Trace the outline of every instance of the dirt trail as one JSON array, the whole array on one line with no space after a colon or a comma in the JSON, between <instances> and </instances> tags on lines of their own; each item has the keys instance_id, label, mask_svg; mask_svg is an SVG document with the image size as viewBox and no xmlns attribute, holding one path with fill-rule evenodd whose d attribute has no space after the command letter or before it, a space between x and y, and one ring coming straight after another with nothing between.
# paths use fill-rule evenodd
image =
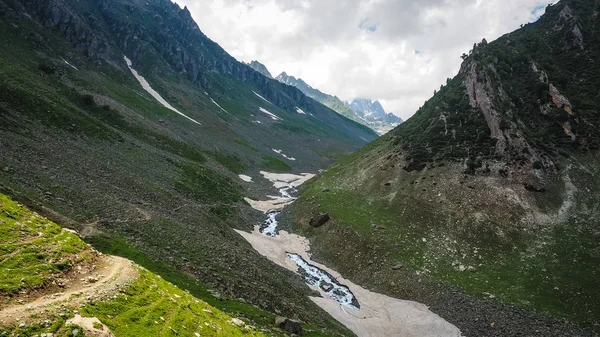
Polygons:
<instances>
[{"instance_id":1,"label":"dirt trail","mask_svg":"<svg viewBox=\"0 0 600 337\"><path fill-rule=\"evenodd\" d=\"M122 285L137 278L138 274L137 268L133 265L131 261L120 257L103 255L100 268L95 270L95 274L105 275L103 277L92 283L85 281L89 275L80 275L83 280L79 279L71 283L63 291L43 296L21 304L0 309L0 325L14 321L18 318L22 321L51 307L60 304L78 305L89 297L104 296L115 291ZM72 298L72 295L77 295Z\"/></svg>"}]
</instances>

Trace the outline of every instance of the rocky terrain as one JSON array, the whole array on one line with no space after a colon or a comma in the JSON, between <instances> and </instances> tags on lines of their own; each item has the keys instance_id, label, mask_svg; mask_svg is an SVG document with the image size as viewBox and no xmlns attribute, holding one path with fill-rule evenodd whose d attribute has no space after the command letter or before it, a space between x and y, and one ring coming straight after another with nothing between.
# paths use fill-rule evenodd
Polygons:
<instances>
[{"instance_id":1,"label":"rocky terrain","mask_svg":"<svg viewBox=\"0 0 600 337\"><path fill-rule=\"evenodd\" d=\"M266 77L269 78L273 79L273 77L265 65L255 60L254 60L249 63L246 64L249 66Z\"/></svg>"},{"instance_id":2,"label":"rocky terrain","mask_svg":"<svg viewBox=\"0 0 600 337\"><path fill-rule=\"evenodd\" d=\"M546 8L546 12L539 20L489 43L484 38L467 54L457 76L450 80L405 123L336 164L302 188L300 199L290 207L288 217L292 229L310 238L316 258L356 283L398 298L412 299L426 304L443 318L454 324L467 336L592 336L597 334L600 314L598 286L593 281L599 273L598 218L598 139L596 130L600 122L596 96L599 89L597 57L600 53L598 41L598 1L564 0ZM318 213L328 213L332 220L317 229L309 225L310 219Z\"/></svg>"}]
</instances>

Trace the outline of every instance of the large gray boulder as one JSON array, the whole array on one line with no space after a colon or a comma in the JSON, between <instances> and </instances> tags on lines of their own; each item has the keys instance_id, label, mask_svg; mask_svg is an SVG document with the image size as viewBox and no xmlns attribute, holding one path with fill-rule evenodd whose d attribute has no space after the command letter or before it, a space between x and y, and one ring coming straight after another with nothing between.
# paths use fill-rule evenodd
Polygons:
<instances>
[{"instance_id":1,"label":"large gray boulder","mask_svg":"<svg viewBox=\"0 0 600 337\"><path fill-rule=\"evenodd\" d=\"M302 328L301 324L297 321L292 320L284 317L278 316L275 321L276 326L283 330L291 333L297 335L302 335Z\"/></svg>"},{"instance_id":2,"label":"large gray boulder","mask_svg":"<svg viewBox=\"0 0 600 337\"><path fill-rule=\"evenodd\" d=\"M313 217L309 222L311 226L316 228L321 226L325 224L326 222L330 220L330 217L328 213L322 213Z\"/></svg>"}]
</instances>

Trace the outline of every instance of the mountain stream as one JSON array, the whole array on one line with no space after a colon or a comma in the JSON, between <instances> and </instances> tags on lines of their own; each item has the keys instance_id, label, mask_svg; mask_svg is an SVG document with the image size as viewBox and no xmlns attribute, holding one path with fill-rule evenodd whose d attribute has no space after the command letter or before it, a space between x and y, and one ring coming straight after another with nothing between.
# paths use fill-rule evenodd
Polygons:
<instances>
[{"instance_id":1,"label":"mountain stream","mask_svg":"<svg viewBox=\"0 0 600 337\"><path fill-rule=\"evenodd\" d=\"M461 337L459 329L432 312L424 305L416 302L397 299L365 289L343 278L339 273L311 260L309 240L304 237L278 229L277 217L283 208L296 200L297 187L315 175L306 173L300 175L271 173L262 171L262 176L271 182L279 191L280 196L267 196L269 200L258 201L247 198L244 199L254 208L266 214L266 219L254 228L252 233L236 231L250 243L255 250L275 263L300 275L306 283L321 293L322 297L310 297L311 300L360 337L394 337L398 336L413 337L427 336L452 337Z\"/></svg>"}]
</instances>

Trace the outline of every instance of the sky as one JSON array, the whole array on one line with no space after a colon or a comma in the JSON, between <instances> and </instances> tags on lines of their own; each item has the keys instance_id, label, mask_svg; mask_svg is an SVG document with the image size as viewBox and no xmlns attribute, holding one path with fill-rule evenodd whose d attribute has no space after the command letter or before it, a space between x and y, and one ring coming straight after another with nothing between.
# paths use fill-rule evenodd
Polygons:
<instances>
[{"instance_id":1,"label":"sky","mask_svg":"<svg viewBox=\"0 0 600 337\"><path fill-rule=\"evenodd\" d=\"M549 0L536 0L174 0L182 7L186 5L202 31L239 61L249 62L255 60L265 64L274 77L283 72L302 79L315 88L344 100L367 98L380 101L387 112L391 112L406 120L448 79L455 76L462 61L459 57L484 38L491 41L518 28L523 24L537 20L544 11Z\"/></svg>"}]
</instances>

